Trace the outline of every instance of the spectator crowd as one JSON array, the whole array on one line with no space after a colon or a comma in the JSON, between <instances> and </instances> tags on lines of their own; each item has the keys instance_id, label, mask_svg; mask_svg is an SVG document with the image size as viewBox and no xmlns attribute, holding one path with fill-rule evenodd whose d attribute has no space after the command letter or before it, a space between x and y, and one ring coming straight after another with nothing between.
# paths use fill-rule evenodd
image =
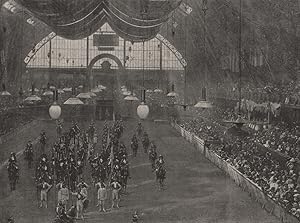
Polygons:
<instances>
[{"instance_id":1,"label":"spectator crowd","mask_svg":"<svg viewBox=\"0 0 300 223\"><path fill-rule=\"evenodd\" d=\"M182 121L179 126L205 140L218 140L222 143L208 145L210 149L220 156L221 158L235 167L243 174L257 185L262 191L296 217L300 219L300 174L298 166L300 145L299 134L299 126L293 126L283 123L279 123L270 129L265 129L252 133L245 137L225 137L223 129L226 127L218 124L218 121L208 120L205 118L196 118ZM219 120L232 117L224 110L224 116L219 116ZM283 154L282 156L275 155L273 151ZM214 113L221 114L221 110ZM201 114L205 116L205 112Z\"/></svg>"}]
</instances>

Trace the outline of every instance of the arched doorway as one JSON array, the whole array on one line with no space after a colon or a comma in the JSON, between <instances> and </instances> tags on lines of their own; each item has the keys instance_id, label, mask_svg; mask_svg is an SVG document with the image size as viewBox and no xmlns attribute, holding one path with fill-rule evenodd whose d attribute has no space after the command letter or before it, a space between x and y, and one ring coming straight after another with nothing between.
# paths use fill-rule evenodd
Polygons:
<instances>
[{"instance_id":1,"label":"arched doorway","mask_svg":"<svg viewBox=\"0 0 300 223\"><path fill-rule=\"evenodd\" d=\"M93 67L96 63L98 61L102 59L103 59L107 58L112 60L115 61L118 66L119 71L124 69L124 67L122 63L118 57L114 55L106 53L103 53L98 55L92 59L88 66L87 72L87 76L88 82L91 88L92 86L93 78L92 71Z\"/></svg>"},{"instance_id":2,"label":"arched doorway","mask_svg":"<svg viewBox=\"0 0 300 223\"><path fill-rule=\"evenodd\" d=\"M96 107L95 116L96 120L110 120L114 119L116 107L114 101L110 99L104 98L96 101ZM93 68L94 66L97 62L98 61L102 59L110 59L114 61L117 65L118 66L118 70L122 70L125 68L124 67L119 58L111 54L105 53L98 55L92 59L87 68L87 77L90 88L92 88L94 79L93 74ZM106 69L110 71L110 65L105 65L110 63L109 62L105 63L104 61L102 64L102 68L105 72Z\"/></svg>"}]
</instances>

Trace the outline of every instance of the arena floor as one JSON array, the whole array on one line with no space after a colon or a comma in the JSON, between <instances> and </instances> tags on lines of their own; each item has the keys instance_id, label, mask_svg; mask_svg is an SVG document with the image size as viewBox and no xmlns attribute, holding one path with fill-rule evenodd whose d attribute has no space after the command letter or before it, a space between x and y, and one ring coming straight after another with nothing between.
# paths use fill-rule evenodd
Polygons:
<instances>
[{"instance_id":1,"label":"arena floor","mask_svg":"<svg viewBox=\"0 0 300 223\"><path fill-rule=\"evenodd\" d=\"M143 123L151 139L155 141L161 154L165 156L167 171L167 189L161 192L157 189L147 156L140 150L137 158L130 158L131 172L132 177L129 181L128 194L122 197L120 209L112 210L104 214L96 211L94 195L94 189L89 189L90 206L85 214L86 218L84 222L89 223L103 222L112 223L122 223L131 222L131 216L136 209L142 216L141 222L148 222L217 223L277 223L281 222L266 212L245 193L238 187L216 167L198 153L190 144L184 141L168 124ZM1 222L5 222L5 217L13 215L16 223L51 223L55 216L55 192L52 188L49 195L49 209L39 209L34 181L34 171L28 169L21 155L18 159L21 171L20 181L15 192L9 192L6 167L3 163L11 150L17 152L23 150L27 141L38 137L41 129L45 129L51 144L55 139L56 132L54 123L42 122L38 128L28 131L1 145L0 158L1 163L0 170L0 206ZM134 122L127 122L123 140L129 149L129 141L136 126ZM104 123L98 122L95 126L100 134ZM87 170L84 177L89 181L90 177Z\"/></svg>"}]
</instances>

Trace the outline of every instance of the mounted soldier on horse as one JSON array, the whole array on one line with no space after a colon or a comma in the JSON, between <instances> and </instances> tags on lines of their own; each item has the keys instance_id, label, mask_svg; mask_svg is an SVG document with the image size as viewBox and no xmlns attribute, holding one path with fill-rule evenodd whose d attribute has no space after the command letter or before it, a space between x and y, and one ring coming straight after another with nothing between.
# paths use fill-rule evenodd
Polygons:
<instances>
[{"instance_id":1,"label":"mounted soldier on horse","mask_svg":"<svg viewBox=\"0 0 300 223\"><path fill-rule=\"evenodd\" d=\"M162 155L160 155L158 161L156 163L156 167L155 171L156 175L156 180L159 184L159 188L160 190L164 189L164 181L166 177L166 170L164 166L164 162L165 163Z\"/></svg>"},{"instance_id":2,"label":"mounted soldier on horse","mask_svg":"<svg viewBox=\"0 0 300 223\"><path fill-rule=\"evenodd\" d=\"M16 155L15 153L11 153L11 155L9 159L7 168L8 172L8 176L10 184L10 187L11 191L17 190L16 189L16 185L19 179L19 168L17 164Z\"/></svg>"},{"instance_id":3,"label":"mounted soldier on horse","mask_svg":"<svg viewBox=\"0 0 300 223\"><path fill-rule=\"evenodd\" d=\"M148 149L150 144L150 141L147 133L145 131L142 138L142 142L145 154L146 153L148 153Z\"/></svg>"},{"instance_id":4,"label":"mounted soldier on horse","mask_svg":"<svg viewBox=\"0 0 300 223\"><path fill-rule=\"evenodd\" d=\"M25 149L24 153L25 157L25 161L26 159L28 163L28 167L30 170L31 166L31 165L33 161L33 155L34 157L33 150L33 145L31 141L28 141L28 142Z\"/></svg>"},{"instance_id":5,"label":"mounted soldier on horse","mask_svg":"<svg viewBox=\"0 0 300 223\"><path fill-rule=\"evenodd\" d=\"M138 148L138 141L136 135L134 134L131 141L131 147L133 152L133 156L136 157Z\"/></svg>"},{"instance_id":6,"label":"mounted soldier on horse","mask_svg":"<svg viewBox=\"0 0 300 223\"><path fill-rule=\"evenodd\" d=\"M155 164L157 157L156 147L153 142L152 144L151 142L151 146L149 152L149 161L151 162L152 172L155 171L155 166L156 162Z\"/></svg>"}]
</instances>

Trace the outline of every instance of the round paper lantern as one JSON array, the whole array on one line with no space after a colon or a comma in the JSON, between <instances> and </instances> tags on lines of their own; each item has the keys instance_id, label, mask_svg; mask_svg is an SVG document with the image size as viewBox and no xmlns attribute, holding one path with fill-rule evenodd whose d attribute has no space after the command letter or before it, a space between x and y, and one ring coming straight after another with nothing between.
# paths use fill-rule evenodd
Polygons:
<instances>
[{"instance_id":1,"label":"round paper lantern","mask_svg":"<svg viewBox=\"0 0 300 223\"><path fill-rule=\"evenodd\" d=\"M61 114L61 107L56 103L54 103L54 104L50 106L49 110L49 114L51 118L55 120L59 119L59 118Z\"/></svg>"},{"instance_id":2,"label":"round paper lantern","mask_svg":"<svg viewBox=\"0 0 300 223\"><path fill-rule=\"evenodd\" d=\"M149 113L149 109L148 105L146 105L143 101L137 108L137 113L140 119L146 119L148 117Z\"/></svg>"}]
</instances>

